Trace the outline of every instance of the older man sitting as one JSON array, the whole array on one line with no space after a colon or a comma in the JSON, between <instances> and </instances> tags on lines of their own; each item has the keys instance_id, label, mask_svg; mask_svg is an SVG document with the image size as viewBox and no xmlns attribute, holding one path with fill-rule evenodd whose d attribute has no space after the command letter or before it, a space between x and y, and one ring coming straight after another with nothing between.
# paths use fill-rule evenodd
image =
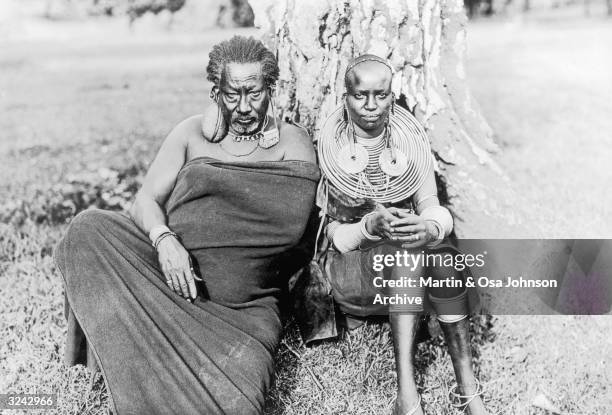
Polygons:
<instances>
[{"instance_id":1,"label":"older man sitting","mask_svg":"<svg viewBox=\"0 0 612 415\"><path fill-rule=\"evenodd\" d=\"M83 363L83 332L102 370L117 414L261 414L273 372L272 357L280 336L279 297L289 275L307 259L291 253L299 246L310 215L319 174L310 138L301 129L278 121L270 110L271 90L279 74L275 55L253 38L236 37L213 46L207 71L214 101L204 118L198 114L179 123L166 138L149 169L129 215L92 209L77 215L55 252L55 260L64 278L69 312L67 364Z\"/></svg>"}]
</instances>

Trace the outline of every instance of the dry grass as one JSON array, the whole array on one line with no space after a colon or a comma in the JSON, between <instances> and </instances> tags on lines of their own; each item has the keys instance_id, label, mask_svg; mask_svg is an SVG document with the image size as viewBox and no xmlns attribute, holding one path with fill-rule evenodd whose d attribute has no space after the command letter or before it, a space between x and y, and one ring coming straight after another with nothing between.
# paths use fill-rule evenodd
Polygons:
<instances>
[{"instance_id":1,"label":"dry grass","mask_svg":"<svg viewBox=\"0 0 612 415\"><path fill-rule=\"evenodd\" d=\"M11 179L0 182L0 204L24 202L24 212L37 200L49 200L54 185L87 171L95 176L101 166L121 171L130 166L145 166L169 128L186 115L198 112L207 93L202 77L206 52L217 39L229 33L212 32L192 39L179 36L139 37L116 34L100 40L86 36L67 43L58 39L2 43L0 99L2 139L0 143L0 175ZM505 28L484 22L472 31L471 70L475 93L507 148L502 161L513 170L517 181L540 210L549 236L567 232L571 223L581 224L576 234L584 236L585 225L591 236L610 236L610 227L602 215L602 180L610 181L609 173L597 164L610 154L609 86L596 70L592 74L603 86L587 88L586 81L572 84L572 71L551 71L575 53L582 59L600 59L598 44L606 45L612 31L601 23L590 31L586 26L574 27L571 38L588 40L595 29L599 34L585 51L583 42L567 42L554 38L568 28L551 23L544 29L532 25L523 36L518 31L497 39ZM473 346L476 366L482 380L489 385L487 400L493 414L546 414L529 405L536 394L543 393L565 414L606 415L612 412L612 397L609 389L612 322L609 317L511 316L495 318L491 329L482 331L483 324L475 325ZM61 363L65 328L61 282L49 254L66 226L35 223L27 219L20 225L0 224L0 391L57 392L61 395L58 414L106 414L109 399L100 375L91 377L84 367L65 368ZM339 340L305 348L300 343L294 326L290 326L279 350L277 382L268 402L270 414L388 414L394 400L395 378L388 326L370 323ZM444 342L437 337L419 345L417 354L419 386L427 414L458 414L450 410L445 392L453 377ZM573 160L583 171L577 174L558 168ZM584 188L583 178L594 179L595 186ZM569 87L576 100L562 97ZM565 83L555 83L555 76L561 76ZM564 201L552 206L551 199ZM526 95L513 93L520 88Z\"/></svg>"}]
</instances>

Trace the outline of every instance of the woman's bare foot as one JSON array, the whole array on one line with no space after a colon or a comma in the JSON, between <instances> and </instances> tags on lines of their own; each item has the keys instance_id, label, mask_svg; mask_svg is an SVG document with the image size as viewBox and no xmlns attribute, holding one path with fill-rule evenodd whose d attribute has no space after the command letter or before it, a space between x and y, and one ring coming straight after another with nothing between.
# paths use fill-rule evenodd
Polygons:
<instances>
[{"instance_id":1,"label":"woman's bare foot","mask_svg":"<svg viewBox=\"0 0 612 415\"><path fill-rule=\"evenodd\" d=\"M421 405L421 399L419 394L415 390L411 393L398 393L393 413L393 415L424 415Z\"/></svg>"},{"instance_id":2,"label":"woman's bare foot","mask_svg":"<svg viewBox=\"0 0 612 415\"><path fill-rule=\"evenodd\" d=\"M489 413L486 409L482 400L480 396L478 396L471 400L466 409L466 413L469 415L489 415Z\"/></svg>"},{"instance_id":3,"label":"woman's bare foot","mask_svg":"<svg viewBox=\"0 0 612 415\"><path fill-rule=\"evenodd\" d=\"M457 388L454 394L450 393L454 398L453 405L461 409L465 409L465 413L469 415L489 415L489 414L485 407L481 397L482 389L479 383Z\"/></svg>"}]
</instances>

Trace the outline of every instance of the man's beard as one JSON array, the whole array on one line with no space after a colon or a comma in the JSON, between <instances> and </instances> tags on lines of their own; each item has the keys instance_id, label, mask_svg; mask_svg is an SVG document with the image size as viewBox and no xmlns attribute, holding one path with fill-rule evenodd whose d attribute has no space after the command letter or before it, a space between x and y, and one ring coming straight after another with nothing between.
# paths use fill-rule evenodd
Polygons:
<instances>
[{"instance_id":1,"label":"man's beard","mask_svg":"<svg viewBox=\"0 0 612 415\"><path fill-rule=\"evenodd\" d=\"M232 129L236 133L242 135L251 135L255 133L258 129L258 127L260 123L257 121L255 121L250 124L245 125L237 122L232 123Z\"/></svg>"},{"instance_id":2,"label":"man's beard","mask_svg":"<svg viewBox=\"0 0 612 415\"><path fill-rule=\"evenodd\" d=\"M232 130L237 134L242 135L251 135L259 131L265 117L265 113L261 118L256 118L252 123L244 124L240 123L235 120L231 123Z\"/></svg>"}]
</instances>

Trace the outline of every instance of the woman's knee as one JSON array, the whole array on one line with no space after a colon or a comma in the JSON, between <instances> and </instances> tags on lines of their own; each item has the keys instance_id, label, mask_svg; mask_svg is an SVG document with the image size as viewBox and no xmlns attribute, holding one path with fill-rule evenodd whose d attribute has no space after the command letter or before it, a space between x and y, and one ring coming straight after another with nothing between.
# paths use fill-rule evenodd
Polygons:
<instances>
[{"instance_id":1,"label":"woman's knee","mask_svg":"<svg viewBox=\"0 0 612 415\"><path fill-rule=\"evenodd\" d=\"M425 288L421 283L421 279L424 275L424 268L419 258L421 250L415 249L407 249L395 246L386 253L394 255L394 266L386 269L385 278L388 282L386 288L385 295L389 297L390 304L388 310L391 315L415 315L424 312L425 292Z\"/></svg>"},{"instance_id":2,"label":"woman's knee","mask_svg":"<svg viewBox=\"0 0 612 415\"><path fill-rule=\"evenodd\" d=\"M462 271L458 271L451 266L438 266L427 267L425 272L431 279L431 285L427 291L432 295L438 297L453 297L458 295L465 291L465 286L463 273Z\"/></svg>"}]
</instances>

